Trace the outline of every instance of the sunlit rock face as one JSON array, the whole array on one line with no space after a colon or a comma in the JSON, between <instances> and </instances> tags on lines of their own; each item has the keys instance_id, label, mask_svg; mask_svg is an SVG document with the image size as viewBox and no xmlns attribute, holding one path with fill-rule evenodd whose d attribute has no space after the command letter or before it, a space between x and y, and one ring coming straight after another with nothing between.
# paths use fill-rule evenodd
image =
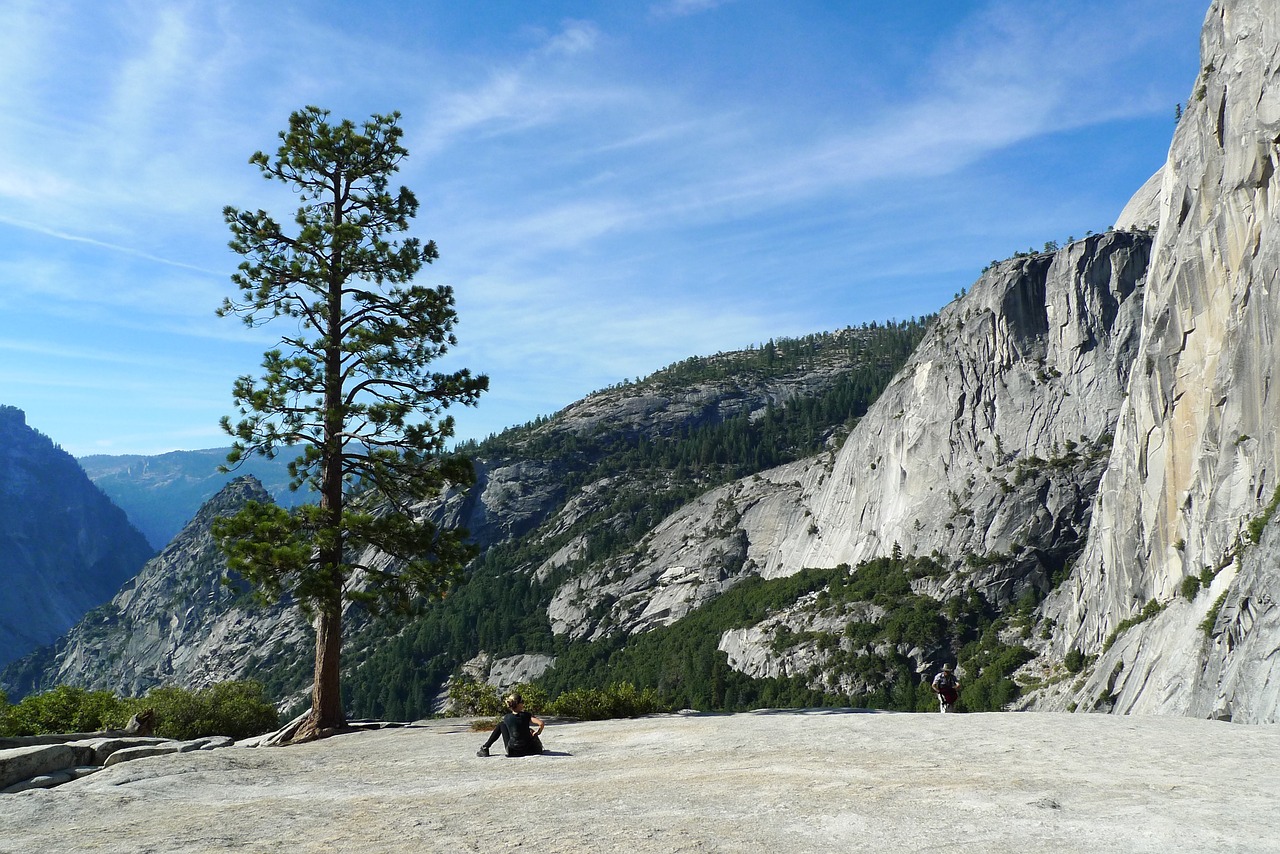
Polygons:
<instances>
[{"instance_id":1,"label":"sunlit rock face","mask_svg":"<svg viewBox=\"0 0 1280 854\"><path fill-rule=\"evenodd\" d=\"M833 567L893 553L937 554L958 567L967 555L1001 555L982 571L932 591L940 596L976 585L991 599L1008 605L1031 585L1043 593L1081 547L1135 354L1150 240L1146 232L1113 232L1081 240L1059 250L1020 257L990 267L968 293L946 308L909 361L838 449L717 488L694 500L657 526L636 550L567 581L549 608L553 630L577 638L594 638L610 632L635 632L676 621L752 573L771 579L811 567Z\"/></svg>"},{"instance_id":2,"label":"sunlit rock face","mask_svg":"<svg viewBox=\"0 0 1280 854\"><path fill-rule=\"evenodd\" d=\"M807 483L813 524L792 532L774 558L781 567L828 566L889 554L895 542L905 553L940 554L955 559L969 553L1017 552L1030 544L1047 553L1068 549L1082 537L1098 473L1100 451L1108 446L1138 342L1138 324L1149 242L1145 233L1111 233L1076 242L1056 252L1016 258L988 269L968 294L945 309L930 335L844 446L830 469Z\"/></svg>"},{"instance_id":3,"label":"sunlit rock face","mask_svg":"<svg viewBox=\"0 0 1280 854\"><path fill-rule=\"evenodd\" d=\"M1058 624L1054 648L1100 652L1106 638L1152 600L1171 607L1129 630L1105 653L1079 696L1060 696L1053 701L1122 711L1233 715L1236 719L1276 720L1275 683L1280 662L1262 667L1259 649L1275 647L1275 562L1260 558L1271 546L1244 545L1241 533L1269 502L1278 482L1280 401L1274 386L1280 366L1280 212L1278 208L1280 149L1280 6L1261 0L1219 0L1210 7L1202 36L1202 67L1162 172L1158 225L1145 296L1141 344L1129 382L1087 547L1069 582L1049 602L1044 612ZM1187 576L1215 576L1209 588L1189 602L1178 597ZM1198 628L1214 601L1226 594L1210 635Z\"/></svg>"}]
</instances>

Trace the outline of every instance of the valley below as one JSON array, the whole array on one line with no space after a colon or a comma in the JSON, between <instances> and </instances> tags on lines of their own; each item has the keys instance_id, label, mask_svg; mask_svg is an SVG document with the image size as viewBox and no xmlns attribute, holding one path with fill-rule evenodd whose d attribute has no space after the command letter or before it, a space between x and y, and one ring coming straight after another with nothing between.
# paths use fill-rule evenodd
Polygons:
<instances>
[{"instance_id":1,"label":"valley below","mask_svg":"<svg viewBox=\"0 0 1280 854\"><path fill-rule=\"evenodd\" d=\"M465 719L434 719L408 727L350 734L289 748L232 748L135 760L60 787L8 796L0 820L0 851L13 853L61 850L110 852L255 850L421 852L425 851L650 852L974 851L997 852L1280 852L1280 815L1273 806L1280 784L1280 729L1175 717L1030 713L950 715L875 713L828 709L717 715L692 713L600 722L551 721L543 737L548 755L518 759L474 755L482 738Z\"/></svg>"}]
</instances>

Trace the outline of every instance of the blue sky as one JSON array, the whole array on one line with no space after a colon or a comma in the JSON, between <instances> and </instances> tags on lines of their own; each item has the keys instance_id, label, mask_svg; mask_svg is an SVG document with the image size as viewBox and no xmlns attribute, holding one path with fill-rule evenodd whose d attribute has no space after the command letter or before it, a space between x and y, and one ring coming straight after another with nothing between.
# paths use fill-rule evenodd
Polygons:
<instances>
[{"instance_id":1,"label":"blue sky","mask_svg":"<svg viewBox=\"0 0 1280 854\"><path fill-rule=\"evenodd\" d=\"M312 103L354 120L399 109L410 155L398 177L422 202L412 233L436 241L442 257L418 279L456 288L460 343L445 365L490 374L492 388L477 408L456 412L460 437L483 437L674 361L790 336L936 311L995 258L1109 227L1131 193L1163 162L1173 130L1175 103L1186 101L1198 69L1198 38L1207 0L1019 0L880 3L794 0L653 0L649 2L238 2L5 0L0 18L0 402L26 409L28 423L74 454L152 453L226 445L216 421L231 410L232 379L255 368L281 331L214 317L239 258L228 250L222 206L261 207L289 220L294 200L246 163L255 150L274 152L290 111Z\"/></svg>"}]
</instances>

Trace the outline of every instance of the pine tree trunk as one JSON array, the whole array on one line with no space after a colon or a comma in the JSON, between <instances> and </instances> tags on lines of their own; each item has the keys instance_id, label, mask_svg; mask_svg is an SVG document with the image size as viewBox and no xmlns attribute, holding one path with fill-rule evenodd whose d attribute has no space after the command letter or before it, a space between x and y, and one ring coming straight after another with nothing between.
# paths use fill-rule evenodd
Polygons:
<instances>
[{"instance_id":1,"label":"pine tree trunk","mask_svg":"<svg viewBox=\"0 0 1280 854\"><path fill-rule=\"evenodd\" d=\"M342 569L344 550L343 512L345 497L343 475L344 410L342 369L343 311L343 286L346 276L341 271L341 244L335 240L331 250L327 300L328 342L325 346L323 383L325 408L323 443L321 447L321 489L320 509L331 541L321 547L317 556L322 571L329 574L329 589L320 604L316 619L316 645L312 713L309 729L311 737L322 737L345 726L340 684L340 666L342 635L342 603L345 578ZM343 182L335 176L332 183L333 202L333 225L335 234L343 222Z\"/></svg>"},{"instance_id":2,"label":"pine tree trunk","mask_svg":"<svg viewBox=\"0 0 1280 854\"><path fill-rule=\"evenodd\" d=\"M316 642L312 713L312 725L316 735L321 735L322 731L343 727L346 721L341 699L340 672L341 644L342 640L341 603L318 612L315 623L316 631Z\"/></svg>"}]
</instances>

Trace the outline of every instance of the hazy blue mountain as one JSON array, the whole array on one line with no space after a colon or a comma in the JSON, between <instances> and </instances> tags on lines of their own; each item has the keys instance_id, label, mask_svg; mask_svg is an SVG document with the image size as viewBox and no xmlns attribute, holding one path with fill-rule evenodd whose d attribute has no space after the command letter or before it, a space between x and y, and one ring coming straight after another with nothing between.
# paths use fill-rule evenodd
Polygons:
<instances>
[{"instance_id":1,"label":"hazy blue mountain","mask_svg":"<svg viewBox=\"0 0 1280 854\"><path fill-rule=\"evenodd\" d=\"M136 574L153 552L142 534L130 524L123 511L94 485L72 457L44 435L26 425L25 412L14 407L0 405L0 572L5 592L0 598L0 666L58 638L89 610L109 600L121 584Z\"/></svg>"},{"instance_id":2,"label":"hazy blue mountain","mask_svg":"<svg viewBox=\"0 0 1280 854\"><path fill-rule=\"evenodd\" d=\"M187 451L175 451L159 455L93 455L77 459L90 479L120 507L156 551L168 544L198 512L202 505L239 475L254 475L276 502L284 506L293 506L311 500L311 493L289 491L287 463L297 455L287 452L272 461L257 456L247 460L233 473L220 473L217 468L226 462L228 447Z\"/></svg>"},{"instance_id":3,"label":"hazy blue mountain","mask_svg":"<svg viewBox=\"0 0 1280 854\"><path fill-rule=\"evenodd\" d=\"M272 664L272 649L287 642L295 647L308 630L304 620L281 620L286 603L262 609L246 593L247 587L229 568L210 531L214 519L237 512L249 501L270 502L270 498L254 477L238 477L202 506L196 515L168 545L119 588L112 599L85 614L58 643L42 647L0 670L0 687L12 700L62 684L109 690L136 697L159 685L177 684L196 689Z\"/></svg>"}]
</instances>

